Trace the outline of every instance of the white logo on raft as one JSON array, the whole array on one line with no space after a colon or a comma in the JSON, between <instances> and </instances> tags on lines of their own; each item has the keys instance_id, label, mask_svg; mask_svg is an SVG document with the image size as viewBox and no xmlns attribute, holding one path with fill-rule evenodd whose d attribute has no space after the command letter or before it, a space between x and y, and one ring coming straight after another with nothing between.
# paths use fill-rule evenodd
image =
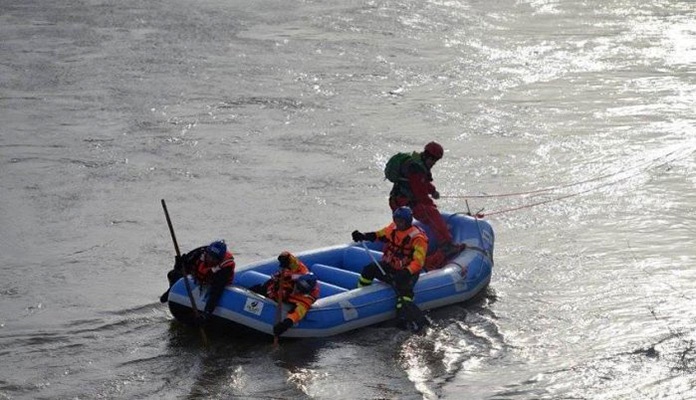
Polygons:
<instances>
[{"instance_id":1,"label":"white logo on raft","mask_svg":"<svg viewBox=\"0 0 696 400\"><path fill-rule=\"evenodd\" d=\"M264 304L258 300L256 299L251 298L247 298L246 301L244 308L244 311L254 314L258 316L262 314L261 313L263 309Z\"/></svg>"},{"instance_id":2,"label":"white logo on raft","mask_svg":"<svg viewBox=\"0 0 696 400\"><path fill-rule=\"evenodd\" d=\"M339 304L342 310L343 316L345 321L349 321L358 318L358 312L349 301L340 301Z\"/></svg>"}]
</instances>

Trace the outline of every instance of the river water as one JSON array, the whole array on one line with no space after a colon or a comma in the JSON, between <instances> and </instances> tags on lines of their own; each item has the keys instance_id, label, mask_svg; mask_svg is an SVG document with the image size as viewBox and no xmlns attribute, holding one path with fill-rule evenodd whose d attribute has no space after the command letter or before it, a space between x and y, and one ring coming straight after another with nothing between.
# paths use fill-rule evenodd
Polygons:
<instances>
[{"instance_id":1,"label":"river water","mask_svg":"<svg viewBox=\"0 0 696 400\"><path fill-rule=\"evenodd\" d=\"M1 0L0 5L0 279L0 399L184 398L413 399L696 399L696 246L696 2L683 0L509 0L225 1ZM418 150L431 139L442 143L447 153L433 170L443 211L482 211L496 231L496 263L490 287L479 300L430 312L435 325L425 336L415 337L389 326L376 326L328 339L285 342L277 351L265 339L234 340L223 332L211 333L211 346L203 347L197 332L177 324L159 299L175 254L159 201L165 198L183 251L224 237L241 265L274 255L349 242L352 229L373 230L390 220L382 165L394 152Z\"/></svg>"}]
</instances>

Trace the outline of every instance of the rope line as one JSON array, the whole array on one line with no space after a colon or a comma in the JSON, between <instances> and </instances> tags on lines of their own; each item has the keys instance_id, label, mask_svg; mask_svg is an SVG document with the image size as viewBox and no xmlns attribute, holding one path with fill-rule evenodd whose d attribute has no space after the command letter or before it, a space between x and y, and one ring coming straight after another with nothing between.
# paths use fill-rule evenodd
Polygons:
<instances>
[{"instance_id":1,"label":"rope line","mask_svg":"<svg viewBox=\"0 0 696 400\"><path fill-rule=\"evenodd\" d=\"M588 189L541 201L526 204L516 207L492 211L484 214L480 212L476 214L476 218L482 218L487 216L496 215L533 207L549 203L566 199L577 196L625 181L651 169L660 167L667 164L687 157L696 152L696 149L691 149L685 155L669 159L659 164L651 166L647 168L641 168L647 164L653 163L662 158L670 156L677 152L676 150L636 167L630 168L620 172L606 175L576 183L555 187L553 190L575 186L581 184L595 181L618 175L635 169L641 167L637 171L627 176L598 185ZM526 193L533 193L547 191L551 191L546 189L534 190ZM504 194L510 196L514 194Z\"/></svg>"},{"instance_id":2,"label":"rope line","mask_svg":"<svg viewBox=\"0 0 696 400\"><path fill-rule=\"evenodd\" d=\"M663 158L668 157L678 152L679 148L666 154L652 159L636 166L616 172L610 173L584 180L567 184L527 191L513 192L496 194L478 195L441 195L440 198L453 198L457 199L478 198L494 198L535 195L543 193L559 191L564 189L602 180L634 170L642 171L651 169L665 164L671 161L675 161L679 159L684 158L694 152L696 149L691 150L686 156L666 161L658 165L646 168L643 168ZM543 204L546 202L542 202L539 204Z\"/></svg>"},{"instance_id":3,"label":"rope line","mask_svg":"<svg viewBox=\"0 0 696 400\"><path fill-rule=\"evenodd\" d=\"M505 213L527 208L531 208L537 206L553 202L558 201L577 196L599 189L603 187L610 186L617 183L630 178L635 175L631 175L626 177L591 188L583 191L572 193L566 195L553 198L542 201L531 203L516 207L494 211L487 213L481 213L477 214L477 217L482 218L483 217Z\"/></svg>"}]
</instances>

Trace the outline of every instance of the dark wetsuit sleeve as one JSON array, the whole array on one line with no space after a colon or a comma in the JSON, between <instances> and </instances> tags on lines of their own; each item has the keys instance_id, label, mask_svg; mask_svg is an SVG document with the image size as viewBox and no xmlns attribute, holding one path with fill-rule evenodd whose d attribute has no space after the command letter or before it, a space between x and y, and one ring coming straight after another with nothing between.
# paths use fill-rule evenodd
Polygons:
<instances>
[{"instance_id":1,"label":"dark wetsuit sleeve","mask_svg":"<svg viewBox=\"0 0 696 400\"><path fill-rule=\"evenodd\" d=\"M223 268L218 271L214 273L212 277L210 290L209 294L209 298L206 304L205 309L206 313L212 313L215 309L224 290L227 284L233 273L233 270L230 268Z\"/></svg>"}]
</instances>

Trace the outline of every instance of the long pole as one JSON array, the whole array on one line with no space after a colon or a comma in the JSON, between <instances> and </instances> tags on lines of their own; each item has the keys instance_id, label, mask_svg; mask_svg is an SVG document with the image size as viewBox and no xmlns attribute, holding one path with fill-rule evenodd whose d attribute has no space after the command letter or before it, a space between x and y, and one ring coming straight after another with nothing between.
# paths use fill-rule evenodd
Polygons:
<instances>
[{"instance_id":1,"label":"long pole","mask_svg":"<svg viewBox=\"0 0 696 400\"><path fill-rule=\"evenodd\" d=\"M276 301L277 301L276 313L275 318L275 324L281 323L284 292L283 291L283 282L282 271L279 277L278 286L278 290L276 291L277 297ZM274 339L273 343L274 347L279 347L279 335L274 334Z\"/></svg>"},{"instance_id":2,"label":"long pole","mask_svg":"<svg viewBox=\"0 0 696 400\"><path fill-rule=\"evenodd\" d=\"M391 276L386 273L383 269L380 263L379 263L366 245L364 241L361 241L361 244L364 249L369 256L373 263L377 265L378 268L382 274L383 275L388 277L391 278Z\"/></svg>"},{"instance_id":3,"label":"long pole","mask_svg":"<svg viewBox=\"0 0 696 400\"><path fill-rule=\"evenodd\" d=\"M189 299L191 303L194 319L196 321L198 321L199 317L198 309L191 289L188 277L185 270L182 273L185 285ZM165 215L172 239L176 252L177 258L181 256L179 247L174 231L173 227L167 208L164 198L161 202ZM202 326L199 326L199 329L204 346L208 347L208 341L207 336Z\"/></svg>"}]
</instances>

